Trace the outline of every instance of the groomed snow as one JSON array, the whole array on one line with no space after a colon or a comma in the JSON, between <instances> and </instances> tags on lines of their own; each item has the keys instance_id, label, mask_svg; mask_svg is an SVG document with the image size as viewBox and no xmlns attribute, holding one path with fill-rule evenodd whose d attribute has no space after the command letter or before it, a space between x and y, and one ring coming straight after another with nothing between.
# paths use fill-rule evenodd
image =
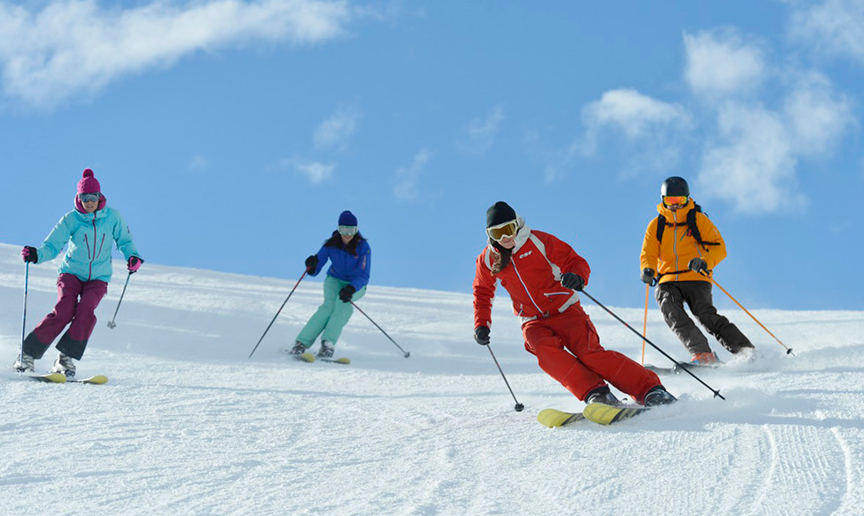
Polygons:
<instances>
[{"instance_id":1,"label":"groomed snow","mask_svg":"<svg viewBox=\"0 0 864 516\"><path fill-rule=\"evenodd\" d=\"M297 279L252 277L147 264L132 278L113 330L108 328L127 274L118 265L108 295L97 311L99 320L78 375L105 374L111 381L105 386L41 384L19 378L8 366L0 376L0 514L246 515L294 514L382 515L560 515L564 514L861 515L864 507L864 312L752 310L797 356L786 356L782 347L739 310L722 310L754 341L762 358L702 374L705 381L728 399L723 402L687 375L664 377L665 385L683 401L610 428L590 423L550 430L535 422L537 413L547 407L578 411L583 405L543 372L522 346L518 324L505 297L495 302L492 348L525 411L519 413L487 349L473 343L470 285L461 293L379 287L373 283L358 305L412 355L407 359L359 312L349 321L336 354L352 358L352 365L294 362L282 353L321 300L321 279L304 279L251 360L248 355ZM12 366L21 340L24 269L17 246L0 244L0 361ZM30 266L27 332L49 311L55 300L56 263ZM586 298L583 302L605 345L640 360L641 341ZM680 360L686 355L652 305L648 337ZM613 308L621 316L641 330L642 308ZM48 369L57 352L52 347L36 368ZM663 357L649 349L647 362L665 365ZM591 285L590 293L602 301L603 285ZM722 360L732 358L715 345Z\"/></svg>"}]
</instances>

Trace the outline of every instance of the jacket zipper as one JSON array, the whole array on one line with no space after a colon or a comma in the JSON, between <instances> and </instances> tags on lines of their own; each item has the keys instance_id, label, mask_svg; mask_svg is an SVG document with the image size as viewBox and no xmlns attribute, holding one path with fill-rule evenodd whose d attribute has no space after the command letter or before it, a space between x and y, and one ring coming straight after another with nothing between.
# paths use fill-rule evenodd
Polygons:
<instances>
[{"instance_id":1,"label":"jacket zipper","mask_svg":"<svg viewBox=\"0 0 864 516\"><path fill-rule=\"evenodd\" d=\"M675 271L680 271L679 264L679 258L677 248L678 239L677 236L677 227L678 229L677 220L677 214L674 214L675 225L673 227L673 253L675 256ZM676 274L675 281L678 281L680 274Z\"/></svg>"},{"instance_id":2,"label":"jacket zipper","mask_svg":"<svg viewBox=\"0 0 864 516\"><path fill-rule=\"evenodd\" d=\"M93 215L94 240L93 256L90 261L88 271L88 281L92 280L92 266L96 258L96 251L95 247L98 237L98 233L96 223L96 217L94 213ZM104 242L104 236L103 239ZM100 252L101 255L101 249Z\"/></svg>"},{"instance_id":3,"label":"jacket zipper","mask_svg":"<svg viewBox=\"0 0 864 516\"><path fill-rule=\"evenodd\" d=\"M531 295L529 291L527 286L523 280L516 266L515 260L511 260L515 271L519 280L526 292L533 305L541 316L544 312L539 307Z\"/></svg>"},{"instance_id":4,"label":"jacket zipper","mask_svg":"<svg viewBox=\"0 0 864 516\"><path fill-rule=\"evenodd\" d=\"M101 257L101 252L104 246L105 234L103 234L103 236L99 246L99 251L95 258L96 259L98 259L100 255Z\"/></svg>"}]
</instances>

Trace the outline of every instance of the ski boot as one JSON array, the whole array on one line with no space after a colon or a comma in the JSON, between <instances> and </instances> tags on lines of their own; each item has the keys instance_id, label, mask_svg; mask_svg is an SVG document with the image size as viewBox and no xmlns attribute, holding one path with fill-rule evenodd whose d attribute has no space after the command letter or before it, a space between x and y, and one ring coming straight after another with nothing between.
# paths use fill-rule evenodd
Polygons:
<instances>
[{"instance_id":1,"label":"ski boot","mask_svg":"<svg viewBox=\"0 0 864 516\"><path fill-rule=\"evenodd\" d=\"M74 378L76 371L76 367L72 358L62 353L60 353L50 371L52 373L59 373L64 375L68 378Z\"/></svg>"},{"instance_id":2,"label":"ski boot","mask_svg":"<svg viewBox=\"0 0 864 516\"><path fill-rule=\"evenodd\" d=\"M300 355L306 352L306 348L303 344L302 342L296 341L293 347L288 353L290 355Z\"/></svg>"},{"instance_id":3,"label":"ski boot","mask_svg":"<svg viewBox=\"0 0 864 516\"><path fill-rule=\"evenodd\" d=\"M644 407L653 407L663 405L672 404L678 400L672 395L661 385L658 385L649 390L645 397L644 402Z\"/></svg>"},{"instance_id":4,"label":"ski boot","mask_svg":"<svg viewBox=\"0 0 864 516\"><path fill-rule=\"evenodd\" d=\"M715 365L719 362L717 357L714 352L704 352L702 353L696 353L691 355L690 364L695 365L703 366L708 365Z\"/></svg>"},{"instance_id":5,"label":"ski boot","mask_svg":"<svg viewBox=\"0 0 864 516\"><path fill-rule=\"evenodd\" d=\"M616 407L621 405L621 402L611 392L608 386L604 386L590 391L585 400L585 404L600 403L611 406Z\"/></svg>"},{"instance_id":6,"label":"ski boot","mask_svg":"<svg viewBox=\"0 0 864 516\"><path fill-rule=\"evenodd\" d=\"M335 348L333 345L328 342L322 340L320 348L317 354L317 358L332 358L334 354Z\"/></svg>"},{"instance_id":7,"label":"ski boot","mask_svg":"<svg viewBox=\"0 0 864 516\"><path fill-rule=\"evenodd\" d=\"M34 359L32 356L22 353L16 360L13 367L17 372L22 373L30 373L34 372Z\"/></svg>"}]
</instances>

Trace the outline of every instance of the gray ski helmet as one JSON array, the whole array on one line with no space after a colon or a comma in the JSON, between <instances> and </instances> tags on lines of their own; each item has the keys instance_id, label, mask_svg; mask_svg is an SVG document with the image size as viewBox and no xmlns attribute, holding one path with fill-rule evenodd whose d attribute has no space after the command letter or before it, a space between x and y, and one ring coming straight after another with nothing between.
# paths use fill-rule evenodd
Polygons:
<instances>
[{"instance_id":1,"label":"gray ski helmet","mask_svg":"<svg viewBox=\"0 0 864 516\"><path fill-rule=\"evenodd\" d=\"M685 179L677 176L666 178L661 187L661 197L670 196L690 196L689 186Z\"/></svg>"}]
</instances>

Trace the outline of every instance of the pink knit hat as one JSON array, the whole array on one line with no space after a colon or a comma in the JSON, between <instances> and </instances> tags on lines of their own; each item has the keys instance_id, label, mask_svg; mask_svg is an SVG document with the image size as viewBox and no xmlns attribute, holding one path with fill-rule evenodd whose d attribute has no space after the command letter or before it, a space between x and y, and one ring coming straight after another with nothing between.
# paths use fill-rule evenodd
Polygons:
<instances>
[{"instance_id":1,"label":"pink knit hat","mask_svg":"<svg viewBox=\"0 0 864 516\"><path fill-rule=\"evenodd\" d=\"M79 194L84 193L101 193L101 186L97 179L95 178L92 169L86 168L83 172L82 177L77 186L77 191Z\"/></svg>"}]
</instances>

